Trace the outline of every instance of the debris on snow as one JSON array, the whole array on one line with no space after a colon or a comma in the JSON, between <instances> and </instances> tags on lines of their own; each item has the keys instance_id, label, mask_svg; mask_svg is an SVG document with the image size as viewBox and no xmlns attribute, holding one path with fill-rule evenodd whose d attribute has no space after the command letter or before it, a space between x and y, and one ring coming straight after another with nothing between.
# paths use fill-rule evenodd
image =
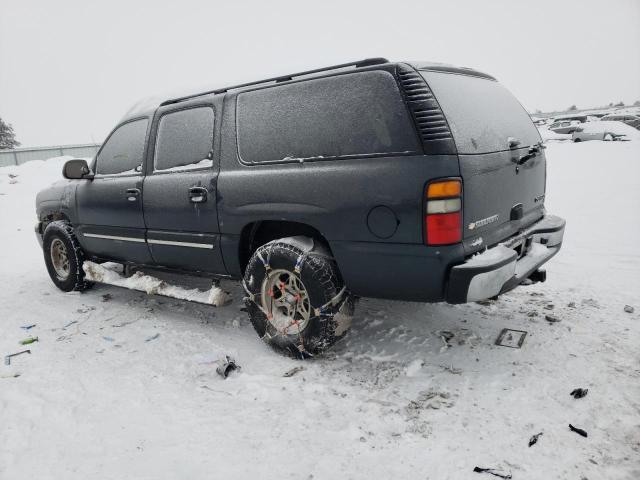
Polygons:
<instances>
[{"instance_id":1,"label":"debris on snow","mask_svg":"<svg viewBox=\"0 0 640 480\"><path fill-rule=\"evenodd\" d=\"M573 390L572 390L570 394L572 396L576 399L578 399L582 398L587 395L589 389L577 388Z\"/></svg>"},{"instance_id":2,"label":"debris on snow","mask_svg":"<svg viewBox=\"0 0 640 480\"><path fill-rule=\"evenodd\" d=\"M473 471L479 473L488 473L506 480L512 479L512 474L497 469L491 468L483 468L475 466Z\"/></svg>"},{"instance_id":3,"label":"debris on snow","mask_svg":"<svg viewBox=\"0 0 640 480\"><path fill-rule=\"evenodd\" d=\"M108 293L101 295L101 301L103 302L107 302L111 300L112 300L113 297L112 294Z\"/></svg>"},{"instance_id":4,"label":"debris on snow","mask_svg":"<svg viewBox=\"0 0 640 480\"><path fill-rule=\"evenodd\" d=\"M149 342L154 340L160 337L160 333L157 333L145 339L145 342Z\"/></svg>"},{"instance_id":5,"label":"debris on snow","mask_svg":"<svg viewBox=\"0 0 640 480\"><path fill-rule=\"evenodd\" d=\"M582 429L575 427L571 424L569 424L569 426L570 430L586 438L588 435L586 431Z\"/></svg>"},{"instance_id":6,"label":"debris on snow","mask_svg":"<svg viewBox=\"0 0 640 480\"><path fill-rule=\"evenodd\" d=\"M543 307L547 310L553 310L555 308L554 304L548 304Z\"/></svg>"},{"instance_id":7,"label":"debris on snow","mask_svg":"<svg viewBox=\"0 0 640 480\"><path fill-rule=\"evenodd\" d=\"M30 354L31 354L31 350L27 349L13 354L6 355L5 358L5 365L9 366L11 362L11 358L25 353Z\"/></svg>"},{"instance_id":8,"label":"debris on snow","mask_svg":"<svg viewBox=\"0 0 640 480\"><path fill-rule=\"evenodd\" d=\"M38 338L39 337L29 337L29 338L21 340L19 343L21 345L28 345L39 341Z\"/></svg>"},{"instance_id":9,"label":"debris on snow","mask_svg":"<svg viewBox=\"0 0 640 480\"><path fill-rule=\"evenodd\" d=\"M283 377L291 377L300 372L304 370L304 367L302 366L297 366L289 370L283 374Z\"/></svg>"},{"instance_id":10,"label":"debris on snow","mask_svg":"<svg viewBox=\"0 0 640 480\"><path fill-rule=\"evenodd\" d=\"M561 321L561 319L554 315L545 315L545 320L551 324L553 323L557 323Z\"/></svg>"},{"instance_id":11,"label":"debris on snow","mask_svg":"<svg viewBox=\"0 0 640 480\"><path fill-rule=\"evenodd\" d=\"M21 326L20 328L26 331L27 331L36 326L36 324L28 324L30 325Z\"/></svg>"},{"instance_id":12,"label":"debris on snow","mask_svg":"<svg viewBox=\"0 0 640 480\"><path fill-rule=\"evenodd\" d=\"M232 372L241 368L240 366L236 364L234 359L229 356L225 356L224 359L219 362L219 366L217 367L216 372L224 378L226 379Z\"/></svg>"},{"instance_id":13,"label":"debris on snow","mask_svg":"<svg viewBox=\"0 0 640 480\"><path fill-rule=\"evenodd\" d=\"M431 390L419 392L417 399L410 401L406 408L408 413L415 413L425 409L440 409L441 407L450 408L454 406L455 402L450 398L450 394L447 392L443 392L431 389Z\"/></svg>"},{"instance_id":14,"label":"debris on snow","mask_svg":"<svg viewBox=\"0 0 640 480\"><path fill-rule=\"evenodd\" d=\"M152 276L147 275L140 271L135 272L132 276L126 277L120 273L103 265L89 261L85 261L83 265L87 280L126 288L145 292L149 294L161 295L179 299L218 306L226 305L230 300L229 295L221 289L214 285L209 291L202 291L198 289L187 289L177 286L171 285L164 281Z\"/></svg>"},{"instance_id":15,"label":"debris on snow","mask_svg":"<svg viewBox=\"0 0 640 480\"><path fill-rule=\"evenodd\" d=\"M76 320L72 320L74 321L71 321L62 327L63 330L69 327L74 324L78 323L78 321Z\"/></svg>"},{"instance_id":16,"label":"debris on snow","mask_svg":"<svg viewBox=\"0 0 640 480\"><path fill-rule=\"evenodd\" d=\"M541 437L543 435L543 431L532 436L529 441L528 446L531 447L535 444L536 444L540 436Z\"/></svg>"},{"instance_id":17,"label":"debris on snow","mask_svg":"<svg viewBox=\"0 0 640 480\"><path fill-rule=\"evenodd\" d=\"M102 338L107 341L112 342L116 341L115 340L114 338L107 336L103 336Z\"/></svg>"},{"instance_id":18,"label":"debris on snow","mask_svg":"<svg viewBox=\"0 0 640 480\"><path fill-rule=\"evenodd\" d=\"M625 305L624 308L624 312L629 313L634 313L635 310L633 306L627 305Z\"/></svg>"},{"instance_id":19,"label":"debris on snow","mask_svg":"<svg viewBox=\"0 0 640 480\"><path fill-rule=\"evenodd\" d=\"M525 331L515 330L504 328L501 332L496 340L495 344L499 346L503 346L511 348L521 348L524 342L524 340L528 332Z\"/></svg>"},{"instance_id":20,"label":"debris on snow","mask_svg":"<svg viewBox=\"0 0 640 480\"><path fill-rule=\"evenodd\" d=\"M441 369L442 368L446 371L453 374L458 375L462 374L462 369L454 367L451 365L441 365Z\"/></svg>"}]
</instances>

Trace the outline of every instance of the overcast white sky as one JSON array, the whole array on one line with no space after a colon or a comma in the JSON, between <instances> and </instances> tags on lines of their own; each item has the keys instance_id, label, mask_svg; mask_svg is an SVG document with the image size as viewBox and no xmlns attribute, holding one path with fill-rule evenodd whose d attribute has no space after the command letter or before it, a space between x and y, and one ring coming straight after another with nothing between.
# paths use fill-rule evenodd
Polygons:
<instances>
[{"instance_id":1,"label":"overcast white sky","mask_svg":"<svg viewBox=\"0 0 640 480\"><path fill-rule=\"evenodd\" d=\"M314 1L174 1L0 0L0 117L11 123L24 147L101 141L127 109L142 97L179 89L220 86L368 57L383 56L393 60L429 60L474 67L494 75L516 95L528 110L550 110L570 106L587 107L622 101L629 104L640 98L640 0L520 1L347 1L318 0Z\"/></svg>"}]
</instances>

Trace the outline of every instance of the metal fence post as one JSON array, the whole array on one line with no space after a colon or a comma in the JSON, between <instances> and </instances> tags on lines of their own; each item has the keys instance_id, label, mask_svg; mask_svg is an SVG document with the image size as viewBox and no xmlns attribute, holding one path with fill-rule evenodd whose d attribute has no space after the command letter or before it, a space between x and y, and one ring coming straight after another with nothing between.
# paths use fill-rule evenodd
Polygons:
<instances>
[{"instance_id":1,"label":"metal fence post","mask_svg":"<svg viewBox=\"0 0 640 480\"><path fill-rule=\"evenodd\" d=\"M15 165L17 166L18 165L18 161L17 154L14 150L13 154L14 160Z\"/></svg>"}]
</instances>

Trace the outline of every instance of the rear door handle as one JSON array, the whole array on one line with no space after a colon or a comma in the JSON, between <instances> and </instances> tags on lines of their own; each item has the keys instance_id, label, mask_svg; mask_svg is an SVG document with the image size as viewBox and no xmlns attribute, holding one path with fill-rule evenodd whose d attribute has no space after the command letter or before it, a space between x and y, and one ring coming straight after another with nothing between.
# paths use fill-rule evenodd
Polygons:
<instances>
[{"instance_id":1,"label":"rear door handle","mask_svg":"<svg viewBox=\"0 0 640 480\"><path fill-rule=\"evenodd\" d=\"M133 189L127 189L126 192L126 197L128 201L132 202L136 201L139 197L141 193L140 189L136 188L131 188Z\"/></svg>"},{"instance_id":2,"label":"rear door handle","mask_svg":"<svg viewBox=\"0 0 640 480\"><path fill-rule=\"evenodd\" d=\"M202 203L207 201L208 192L206 188L196 186L189 189L189 198L190 202L195 203Z\"/></svg>"}]
</instances>

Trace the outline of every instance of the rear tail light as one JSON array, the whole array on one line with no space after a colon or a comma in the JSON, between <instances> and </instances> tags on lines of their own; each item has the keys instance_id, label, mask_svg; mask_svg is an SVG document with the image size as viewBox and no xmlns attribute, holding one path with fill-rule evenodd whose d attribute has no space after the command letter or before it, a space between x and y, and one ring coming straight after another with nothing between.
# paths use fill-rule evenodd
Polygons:
<instances>
[{"instance_id":1,"label":"rear tail light","mask_svg":"<svg viewBox=\"0 0 640 480\"><path fill-rule=\"evenodd\" d=\"M462 240L462 182L458 179L449 179L441 181L432 182L427 186L425 198L424 220L425 228L425 244L430 245L445 245L457 243Z\"/></svg>"}]
</instances>

